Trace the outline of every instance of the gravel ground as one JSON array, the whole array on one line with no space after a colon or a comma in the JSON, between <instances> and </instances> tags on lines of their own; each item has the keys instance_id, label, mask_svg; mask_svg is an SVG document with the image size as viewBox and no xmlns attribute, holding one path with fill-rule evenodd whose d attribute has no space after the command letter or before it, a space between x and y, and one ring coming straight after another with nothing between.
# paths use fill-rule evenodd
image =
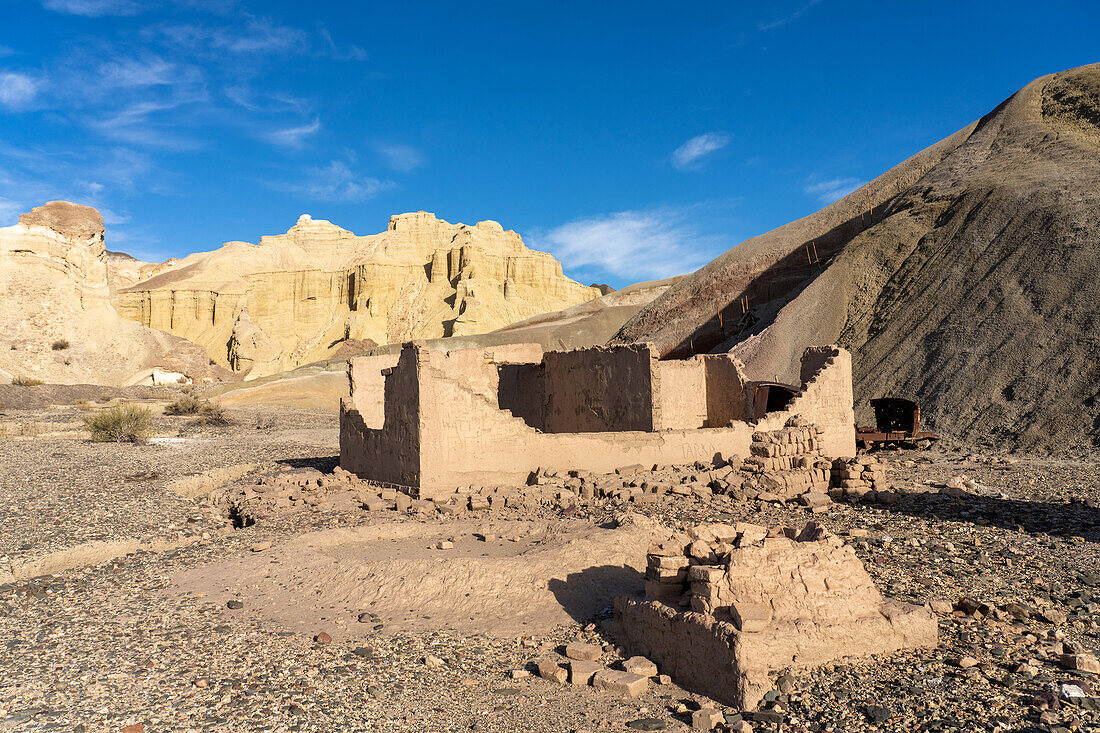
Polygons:
<instances>
[{"instance_id":1,"label":"gravel ground","mask_svg":"<svg viewBox=\"0 0 1100 733\"><path fill-rule=\"evenodd\" d=\"M158 436L186 440L141 446L93 444L82 439L76 407L5 414L3 421L41 426L0 441L0 554L10 566L98 541L187 541L173 550L145 551L0 585L0 730L136 731L237 730L581 731L630 730L626 723L653 717L674 730L690 727L690 712L706 700L671 685L653 685L643 698L619 699L591 688L562 687L536 677L511 680L510 674L575 637L604 644L606 663L622 656L596 618L558 629L545 637L504 639L444 632L385 634L324 644L313 640L325 622L304 634L194 596L177 601L168 586L171 573L247 553L256 542L286 539L312 529L372 523L377 517L368 512L298 511L275 514L239 531L210 506L173 493L173 482L206 470L247 463L264 472L288 465L331 469L337 449L336 418L330 413L293 409L233 411L234 426L194 428L187 418L157 417ZM835 504L825 514L764 502L669 497L637 509L674 529L700 521L742 520L765 524L817 521L853 542L882 593L902 601L932 604L940 623L940 647L783 674L764 711L725 711L732 726L741 714L757 730L810 731L891 730L1025 731L1100 730L1100 713L1057 700L1058 684L1079 680L1087 692L1098 676L1067 671L1057 663L1063 651L1100 649L1100 508L1100 476L1095 463L978 454L933 452L884 454L902 498L896 506ZM959 498L938 491L956 475L975 479L983 488ZM593 500L575 514L602 523L622 507ZM969 615L951 609L962 596L972 598L990 613ZM536 513L550 519L560 511L547 506Z\"/></svg>"}]
</instances>

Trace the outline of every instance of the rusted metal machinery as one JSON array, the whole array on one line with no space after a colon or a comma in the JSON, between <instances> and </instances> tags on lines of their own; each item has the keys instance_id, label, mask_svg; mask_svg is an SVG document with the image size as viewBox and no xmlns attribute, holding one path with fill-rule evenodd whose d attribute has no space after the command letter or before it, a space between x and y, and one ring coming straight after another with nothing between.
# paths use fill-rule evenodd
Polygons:
<instances>
[{"instance_id":1,"label":"rusted metal machinery","mask_svg":"<svg viewBox=\"0 0 1100 733\"><path fill-rule=\"evenodd\" d=\"M869 400L875 413L876 427L856 427L856 441L858 446L867 449L877 446L910 444L922 450L929 448L933 441L939 440L940 436L934 433L920 430L920 406L916 402L900 398L889 397Z\"/></svg>"}]
</instances>

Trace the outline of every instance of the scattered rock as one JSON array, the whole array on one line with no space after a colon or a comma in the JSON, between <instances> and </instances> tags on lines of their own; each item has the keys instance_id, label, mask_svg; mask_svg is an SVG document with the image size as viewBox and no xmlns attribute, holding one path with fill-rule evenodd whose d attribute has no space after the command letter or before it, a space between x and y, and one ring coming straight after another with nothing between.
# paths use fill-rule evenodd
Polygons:
<instances>
[{"instance_id":1,"label":"scattered rock","mask_svg":"<svg viewBox=\"0 0 1100 733\"><path fill-rule=\"evenodd\" d=\"M713 708L705 707L692 713L691 723L694 730L706 731L710 731L720 724L724 723L724 715L719 711Z\"/></svg>"},{"instance_id":2,"label":"scattered rock","mask_svg":"<svg viewBox=\"0 0 1100 733\"><path fill-rule=\"evenodd\" d=\"M653 662L642 656L636 656L628 659L623 662L623 667L625 671L638 675L648 677L652 677L658 675L658 668Z\"/></svg>"},{"instance_id":3,"label":"scattered rock","mask_svg":"<svg viewBox=\"0 0 1100 733\"><path fill-rule=\"evenodd\" d=\"M565 649L565 654L568 658L578 660L593 661L598 660L602 655L602 649L596 645L576 642L568 644Z\"/></svg>"}]
</instances>

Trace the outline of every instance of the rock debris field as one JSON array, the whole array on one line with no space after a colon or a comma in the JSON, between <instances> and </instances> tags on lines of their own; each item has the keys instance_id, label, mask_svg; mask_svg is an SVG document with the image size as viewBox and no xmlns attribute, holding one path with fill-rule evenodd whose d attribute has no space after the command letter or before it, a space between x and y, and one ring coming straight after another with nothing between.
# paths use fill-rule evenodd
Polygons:
<instances>
[{"instance_id":1,"label":"rock debris field","mask_svg":"<svg viewBox=\"0 0 1100 733\"><path fill-rule=\"evenodd\" d=\"M534 486L472 493L448 504L407 501L335 474L338 438L334 413L290 408L230 409L231 426L198 426L186 417L156 417L157 437L145 445L91 444L82 430L78 406L5 410L0 426L0 730L125 731L616 731L709 729L745 731L1100 731L1100 552L1100 467L1091 462L951 450L876 453L890 487L869 496L807 502L712 482L714 466L670 467L599 479L619 482L614 490L579 492L570 476L539 475ZM930 607L939 623L939 647L779 671L759 710L734 710L682 689L659 673L641 687L572 685L559 672L579 650L594 669L653 672L607 634L613 597L643 591L646 549L655 538L708 521L801 526L811 519L853 545L884 597ZM668 491L630 491L644 484Z\"/></svg>"}]
</instances>

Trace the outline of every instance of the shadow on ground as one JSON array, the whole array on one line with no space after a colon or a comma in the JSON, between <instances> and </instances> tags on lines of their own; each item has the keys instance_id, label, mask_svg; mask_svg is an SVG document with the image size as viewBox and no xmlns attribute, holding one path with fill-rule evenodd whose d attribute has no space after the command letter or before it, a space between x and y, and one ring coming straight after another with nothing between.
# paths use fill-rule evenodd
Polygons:
<instances>
[{"instance_id":1,"label":"shadow on ground","mask_svg":"<svg viewBox=\"0 0 1100 733\"><path fill-rule=\"evenodd\" d=\"M316 469L324 473L331 473L339 464L340 460L339 456L324 457L315 457L280 459L278 463L298 469L311 468Z\"/></svg>"},{"instance_id":2,"label":"shadow on ground","mask_svg":"<svg viewBox=\"0 0 1100 733\"><path fill-rule=\"evenodd\" d=\"M633 567L605 565L590 567L580 572L568 574L564 580L554 578L549 581L548 587L567 614L578 623L584 624L609 614L615 598L622 595L634 595L644 591L644 575Z\"/></svg>"},{"instance_id":3,"label":"shadow on ground","mask_svg":"<svg viewBox=\"0 0 1100 733\"><path fill-rule=\"evenodd\" d=\"M969 493L959 498L936 493L905 494L897 504L892 506L876 505L890 511L916 516L966 522L1018 531L1062 537L1079 536L1091 542L1100 542L1100 507L1094 507L1080 501L1063 502L1036 501L983 496Z\"/></svg>"}]
</instances>

